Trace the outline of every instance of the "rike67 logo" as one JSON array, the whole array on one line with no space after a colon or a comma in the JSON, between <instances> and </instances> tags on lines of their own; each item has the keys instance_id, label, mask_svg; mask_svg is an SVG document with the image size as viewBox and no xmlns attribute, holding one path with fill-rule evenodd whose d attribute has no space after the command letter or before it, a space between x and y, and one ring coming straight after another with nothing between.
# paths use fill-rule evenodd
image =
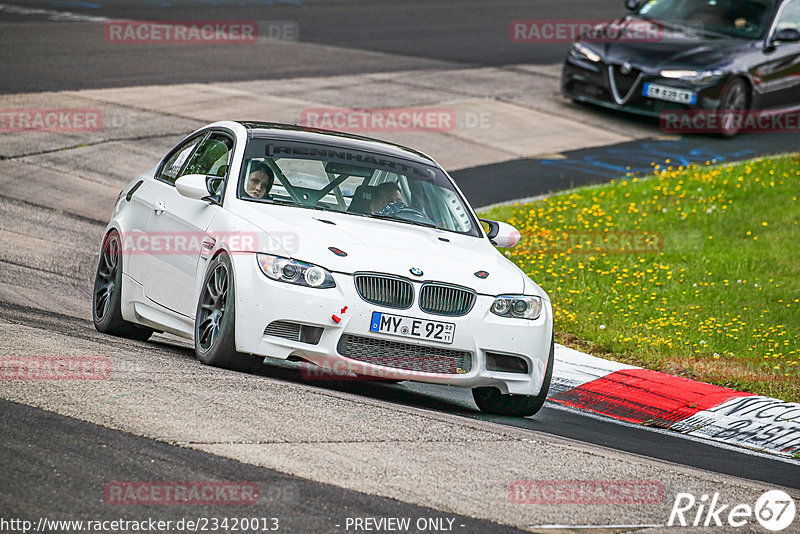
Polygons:
<instances>
[{"instance_id":1,"label":"rike67 logo","mask_svg":"<svg viewBox=\"0 0 800 534\"><path fill-rule=\"evenodd\" d=\"M796 505L791 496L780 490L772 490L766 492L759 497L754 506L747 504L721 504L719 493L715 493L710 497L706 493L698 499L690 493L678 493L668 520L667 526L684 526L705 527L714 526L741 527L751 523L754 519L765 529L775 532L781 531L792 525L796 514Z\"/></svg>"}]
</instances>

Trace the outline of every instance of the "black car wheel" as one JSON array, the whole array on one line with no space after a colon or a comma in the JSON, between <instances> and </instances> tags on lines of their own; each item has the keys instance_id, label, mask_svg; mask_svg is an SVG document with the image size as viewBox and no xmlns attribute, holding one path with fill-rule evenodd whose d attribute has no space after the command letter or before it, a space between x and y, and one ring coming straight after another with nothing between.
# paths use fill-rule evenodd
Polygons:
<instances>
[{"instance_id":1,"label":"black car wheel","mask_svg":"<svg viewBox=\"0 0 800 534\"><path fill-rule=\"evenodd\" d=\"M215 257L209 265L203 284L196 313L194 336L196 357L203 364L227 368L239 368L241 357L236 351L235 342L235 301L233 273L230 258L224 253Z\"/></svg>"},{"instance_id":2,"label":"black car wheel","mask_svg":"<svg viewBox=\"0 0 800 534\"><path fill-rule=\"evenodd\" d=\"M735 78L724 88L720 101L719 110L722 114L722 124L720 133L723 137L730 138L739 133L744 116L748 109L749 97L747 84L742 78Z\"/></svg>"},{"instance_id":3,"label":"black car wheel","mask_svg":"<svg viewBox=\"0 0 800 534\"><path fill-rule=\"evenodd\" d=\"M545 375L541 389L538 395L533 396L502 394L499 389L492 387L473 388L472 392L474 400L481 411L489 414L511 416L530 416L538 413L546 400L551 381L554 361L554 341L551 339L551 346Z\"/></svg>"},{"instance_id":4,"label":"black car wheel","mask_svg":"<svg viewBox=\"0 0 800 534\"><path fill-rule=\"evenodd\" d=\"M122 270L122 249L120 237L116 231L111 231L104 239L96 273L93 292L93 322L97 330L103 333L136 340L147 340L153 334L154 330L123 320L121 310Z\"/></svg>"}]
</instances>

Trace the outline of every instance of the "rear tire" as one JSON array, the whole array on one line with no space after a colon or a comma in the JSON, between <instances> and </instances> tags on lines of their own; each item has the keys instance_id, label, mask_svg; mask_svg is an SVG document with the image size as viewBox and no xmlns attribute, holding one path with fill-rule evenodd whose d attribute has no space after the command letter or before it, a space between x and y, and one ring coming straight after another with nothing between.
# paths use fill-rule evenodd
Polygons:
<instances>
[{"instance_id":1,"label":"rear tire","mask_svg":"<svg viewBox=\"0 0 800 534\"><path fill-rule=\"evenodd\" d=\"M95 278L93 293L93 323L99 332L125 338L142 341L149 339L154 331L149 328L137 325L123 319L121 311L122 269L122 248L119 234L115 231L111 231L104 238Z\"/></svg>"},{"instance_id":2,"label":"rear tire","mask_svg":"<svg viewBox=\"0 0 800 534\"><path fill-rule=\"evenodd\" d=\"M196 357L203 364L231 369L238 369L243 366L242 357L236 350L235 343L235 297L232 265L227 254L222 253L215 257L209 265L202 287L196 312L194 335Z\"/></svg>"},{"instance_id":3,"label":"rear tire","mask_svg":"<svg viewBox=\"0 0 800 534\"><path fill-rule=\"evenodd\" d=\"M498 388L492 387L472 388L473 399L481 411L485 413L497 415L525 417L534 415L540 411L547 397L551 381L554 361L554 342L552 339L546 371L540 393L534 396L502 394Z\"/></svg>"}]
</instances>

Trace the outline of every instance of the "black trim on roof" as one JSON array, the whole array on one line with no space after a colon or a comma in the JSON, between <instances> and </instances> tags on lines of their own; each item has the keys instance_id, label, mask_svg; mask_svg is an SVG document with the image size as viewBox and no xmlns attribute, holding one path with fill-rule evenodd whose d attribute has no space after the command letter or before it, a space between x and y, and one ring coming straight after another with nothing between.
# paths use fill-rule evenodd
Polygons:
<instances>
[{"instance_id":1,"label":"black trim on roof","mask_svg":"<svg viewBox=\"0 0 800 534\"><path fill-rule=\"evenodd\" d=\"M257 137L271 137L271 134L278 134L282 139L327 144L334 144L342 147L374 152L385 152L406 159L429 165L438 166L430 157L423 153L405 146L373 138L335 131L280 123L250 121L236 121L248 130L248 136Z\"/></svg>"}]
</instances>

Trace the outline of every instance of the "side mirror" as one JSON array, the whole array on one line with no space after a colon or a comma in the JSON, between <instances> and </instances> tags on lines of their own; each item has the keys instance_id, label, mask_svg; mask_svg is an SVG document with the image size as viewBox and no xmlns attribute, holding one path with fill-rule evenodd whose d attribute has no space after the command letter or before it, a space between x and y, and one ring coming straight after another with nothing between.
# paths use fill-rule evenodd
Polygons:
<instances>
[{"instance_id":1,"label":"side mirror","mask_svg":"<svg viewBox=\"0 0 800 534\"><path fill-rule=\"evenodd\" d=\"M777 31L774 35L772 41L775 42L796 42L800 41L800 31L796 29L792 28L785 28Z\"/></svg>"},{"instance_id":2,"label":"side mirror","mask_svg":"<svg viewBox=\"0 0 800 534\"><path fill-rule=\"evenodd\" d=\"M492 220L481 219L481 222L487 224L489 228L487 232L487 236L495 247L508 248L515 246L519 242L521 235L519 231L514 227L506 223Z\"/></svg>"},{"instance_id":3,"label":"side mirror","mask_svg":"<svg viewBox=\"0 0 800 534\"><path fill-rule=\"evenodd\" d=\"M640 0L624 0L624 4L627 9L631 11L634 11L638 9L640 5Z\"/></svg>"},{"instance_id":4,"label":"side mirror","mask_svg":"<svg viewBox=\"0 0 800 534\"><path fill-rule=\"evenodd\" d=\"M177 179L175 183L176 188L182 196L196 200L201 200L216 201L215 196L210 187L210 182L209 178L219 178L217 177L209 177L199 174L188 174Z\"/></svg>"}]
</instances>

